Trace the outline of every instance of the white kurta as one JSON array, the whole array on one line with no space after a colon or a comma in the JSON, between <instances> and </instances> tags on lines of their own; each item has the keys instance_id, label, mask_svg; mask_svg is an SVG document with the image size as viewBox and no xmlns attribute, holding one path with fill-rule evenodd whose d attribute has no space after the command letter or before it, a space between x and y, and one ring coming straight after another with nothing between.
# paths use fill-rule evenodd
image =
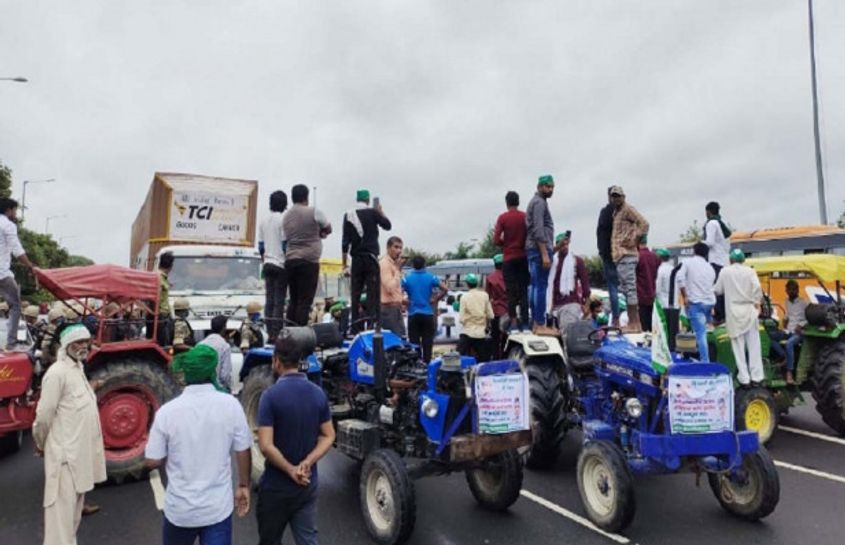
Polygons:
<instances>
[{"instance_id":1,"label":"white kurta","mask_svg":"<svg viewBox=\"0 0 845 545\"><path fill-rule=\"evenodd\" d=\"M730 338L736 338L751 330L758 331L758 306L762 302L763 293L756 272L750 267L734 263L722 269L714 287L715 294L725 295L726 315L726 328Z\"/></svg>"}]
</instances>

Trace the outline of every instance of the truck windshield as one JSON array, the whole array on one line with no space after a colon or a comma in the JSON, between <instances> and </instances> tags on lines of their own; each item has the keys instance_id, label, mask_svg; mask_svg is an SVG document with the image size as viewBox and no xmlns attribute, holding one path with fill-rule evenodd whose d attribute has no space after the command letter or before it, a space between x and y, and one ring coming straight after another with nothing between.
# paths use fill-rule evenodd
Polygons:
<instances>
[{"instance_id":1,"label":"truck windshield","mask_svg":"<svg viewBox=\"0 0 845 545\"><path fill-rule=\"evenodd\" d=\"M259 277L261 263L259 258L245 257L186 257L175 257L173 268L169 275L171 291L180 292L231 291L256 292L263 289L263 282Z\"/></svg>"}]
</instances>

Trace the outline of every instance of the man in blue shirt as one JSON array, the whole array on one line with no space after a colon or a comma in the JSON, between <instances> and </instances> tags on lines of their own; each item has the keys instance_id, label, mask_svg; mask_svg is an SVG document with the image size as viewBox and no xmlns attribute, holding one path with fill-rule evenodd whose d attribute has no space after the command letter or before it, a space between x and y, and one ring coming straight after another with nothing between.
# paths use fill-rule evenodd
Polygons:
<instances>
[{"instance_id":1,"label":"man in blue shirt","mask_svg":"<svg viewBox=\"0 0 845 545\"><path fill-rule=\"evenodd\" d=\"M289 523L297 545L317 545L317 461L323 457L332 446L335 436L328 401L322 389L307 380L306 376L298 371L300 362L307 355L293 338L290 329L283 329L277 337L273 359L273 370L279 377L276 383L262 394L259 405L258 422L258 436L260 449L266 458L265 470L260 482L256 511L260 545L278 545L286 528Z\"/></svg>"},{"instance_id":2,"label":"man in blue shirt","mask_svg":"<svg viewBox=\"0 0 845 545\"><path fill-rule=\"evenodd\" d=\"M447 294L447 286L436 276L425 269L425 258L421 256L415 256L412 262L414 270L402 279L402 288L408 295L409 300L408 315L408 325L409 341L420 346L422 351L423 360L427 363L431 360L434 336L436 329L436 322L433 310L439 300ZM439 287L439 295L433 298L434 292Z\"/></svg>"}]
</instances>

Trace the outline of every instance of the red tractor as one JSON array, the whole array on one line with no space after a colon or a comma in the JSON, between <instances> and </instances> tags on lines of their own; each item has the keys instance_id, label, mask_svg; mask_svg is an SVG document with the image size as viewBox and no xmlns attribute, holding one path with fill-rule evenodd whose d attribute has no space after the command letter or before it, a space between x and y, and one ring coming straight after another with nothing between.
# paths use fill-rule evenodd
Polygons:
<instances>
[{"instance_id":1,"label":"red tractor","mask_svg":"<svg viewBox=\"0 0 845 545\"><path fill-rule=\"evenodd\" d=\"M157 274L113 265L88 266L45 270L33 269L39 285L80 314L78 319L92 330L93 346L85 366L88 377L101 383L97 396L109 477L118 484L128 477L139 478L144 474L144 450L154 414L161 405L178 394L181 387L169 371L171 356L151 339L139 338L142 325L122 316L133 310L158 317L159 285ZM32 427L43 372L34 355L34 351L27 352L8 352L0 354L0 448L16 450L20 447L23 431ZM156 318L145 325L152 330L154 340L159 323Z\"/></svg>"}]
</instances>

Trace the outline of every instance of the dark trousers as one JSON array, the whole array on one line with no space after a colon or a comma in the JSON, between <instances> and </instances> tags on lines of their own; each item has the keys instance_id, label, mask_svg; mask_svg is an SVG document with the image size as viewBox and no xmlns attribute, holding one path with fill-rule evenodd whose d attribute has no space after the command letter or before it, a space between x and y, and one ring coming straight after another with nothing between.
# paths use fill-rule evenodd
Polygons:
<instances>
[{"instance_id":1,"label":"dark trousers","mask_svg":"<svg viewBox=\"0 0 845 545\"><path fill-rule=\"evenodd\" d=\"M263 272L264 276L266 297L265 302L264 314L268 329L268 334L270 339L275 339L276 335L283 327L284 310L287 287L287 274L285 269L268 263L263 266Z\"/></svg>"},{"instance_id":2,"label":"dark trousers","mask_svg":"<svg viewBox=\"0 0 845 545\"><path fill-rule=\"evenodd\" d=\"M458 350L461 355L475 357L478 362L485 362L490 360L489 349L490 344L487 338L473 338L461 333L458 344Z\"/></svg>"},{"instance_id":3,"label":"dark trousers","mask_svg":"<svg viewBox=\"0 0 845 545\"><path fill-rule=\"evenodd\" d=\"M638 308L638 312L642 328L642 330L650 332L652 329L652 324L653 302L649 304L645 304L640 301Z\"/></svg>"},{"instance_id":4,"label":"dark trousers","mask_svg":"<svg viewBox=\"0 0 845 545\"><path fill-rule=\"evenodd\" d=\"M512 321L517 318L517 307L519 310L519 319L521 327L528 327L529 323L529 315L528 290L530 282L530 278L527 258L519 258L506 261L503 264L502 271L505 282L508 299L508 309L509 315Z\"/></svg>"},{"instance_id":5,"label":"dark trousers","mask_svg":"<svg viewBox=\"0 0 845 545\"><path fill-rule=\"evenodd\" d=\"M379 311L380 293L380 268L377 259L373 255L353 256L350 270L351 312L352 332L356 333L365 329L365 323L356 323L360 316L360 300L362 291L366 290L367 300L364 306L365 316L370 318L371 325L374 326L376 317Z\"/></svg>"},{"instance_id":6,"label":"dark trousers","mask_svg":"<svg viewBox=\"0 0 845 545\"><path fill-rule=\"evenodd\" d=\"M193 545L198 538L200 545L231 545L232 541L232 515L230 514L227 518L218 523L207 526L199 527L179 527L174 525L163 516L162 535L163 545Z\"/></svg>"},{"instance_id":7,"label":"dark trousers","mask_svg":"<svg viewBox=\"0 0 845 545\"><path fill-rule=\"evenodd\" d=\"M406 337L407 334L402 311L401 305L381 305L380 313L381 327L392 332L401 337Z\"/></svg>"},{"instance_id":8,"label":"dark trousers","mask_svg":"<svg viewBox=\"0 0 845 545\"><path fill-rule=\"evenodd\" d=\"M408 317L408 336L410 343L421 346L423 361L427 363L431 361L435 331L435 319L433 315L423 314L415 314Z\"/></svg>"},{"instance_id":9,"label":"dark trousers","mask_svg":"<svg viewBox=\"0 0 845 545\"><path fill-rule=\"evenodd\" d=\"M171 346L173 337L173 322L168 314L159 315L155 341L162 347L167 347ZM148 316L146 320L146 339L152 339L153 337L154 321L152 316Z\"/></svg>"},{"instance_id":10,"label":"dark trousers","mask_svg":"<svg viewBox=\"0 0 845 545\"><path fill-rule=\"evenodd\" d=\"M290 300L287 311L287 319L300 326L307 326L310 312L316 293L319 277L319 263L312 262L299 259L288 260L285 267Z\"/></svg>"},{"instance_id":11,"label":"dark trousers","mask_svg":"<svg viewBox=\"0 0 845 545\"><path fill-rule=\"evenodd\" d=\"M289 524L296 545L317 545L317 485L314 483L293 493L269 490L259 490L256 508L256 514L258 525L259 545L280 545L285 529Z\"/></svg>"},{"instance_id":12,"label":"dark trousers","mask_svg":"<svg viewBox=\"0 0 845 545\"><path fill-rule=\"evenodd\" d=\"M714 320L718 322L725 322L725 299L724 295L716 295L716 303L714 306ZM716 274L716 279L718 279L720 272L723 267L715 264L711 264L712 267Z\"/></svg>"},{"instance_id":13,"label":"dark trousers","mask_svg":"<svg viewBox=\"0 0 845 545\"><path fill-rule=\"evenodd\" d=\"M501 323L504 316L495 316L491 323L490 331L491 335L491 350L490 357L496 360L502 359L504 356L503 352L504 348L505 335L501 328L502 324Z\"/></svg>"}]
</instances>

